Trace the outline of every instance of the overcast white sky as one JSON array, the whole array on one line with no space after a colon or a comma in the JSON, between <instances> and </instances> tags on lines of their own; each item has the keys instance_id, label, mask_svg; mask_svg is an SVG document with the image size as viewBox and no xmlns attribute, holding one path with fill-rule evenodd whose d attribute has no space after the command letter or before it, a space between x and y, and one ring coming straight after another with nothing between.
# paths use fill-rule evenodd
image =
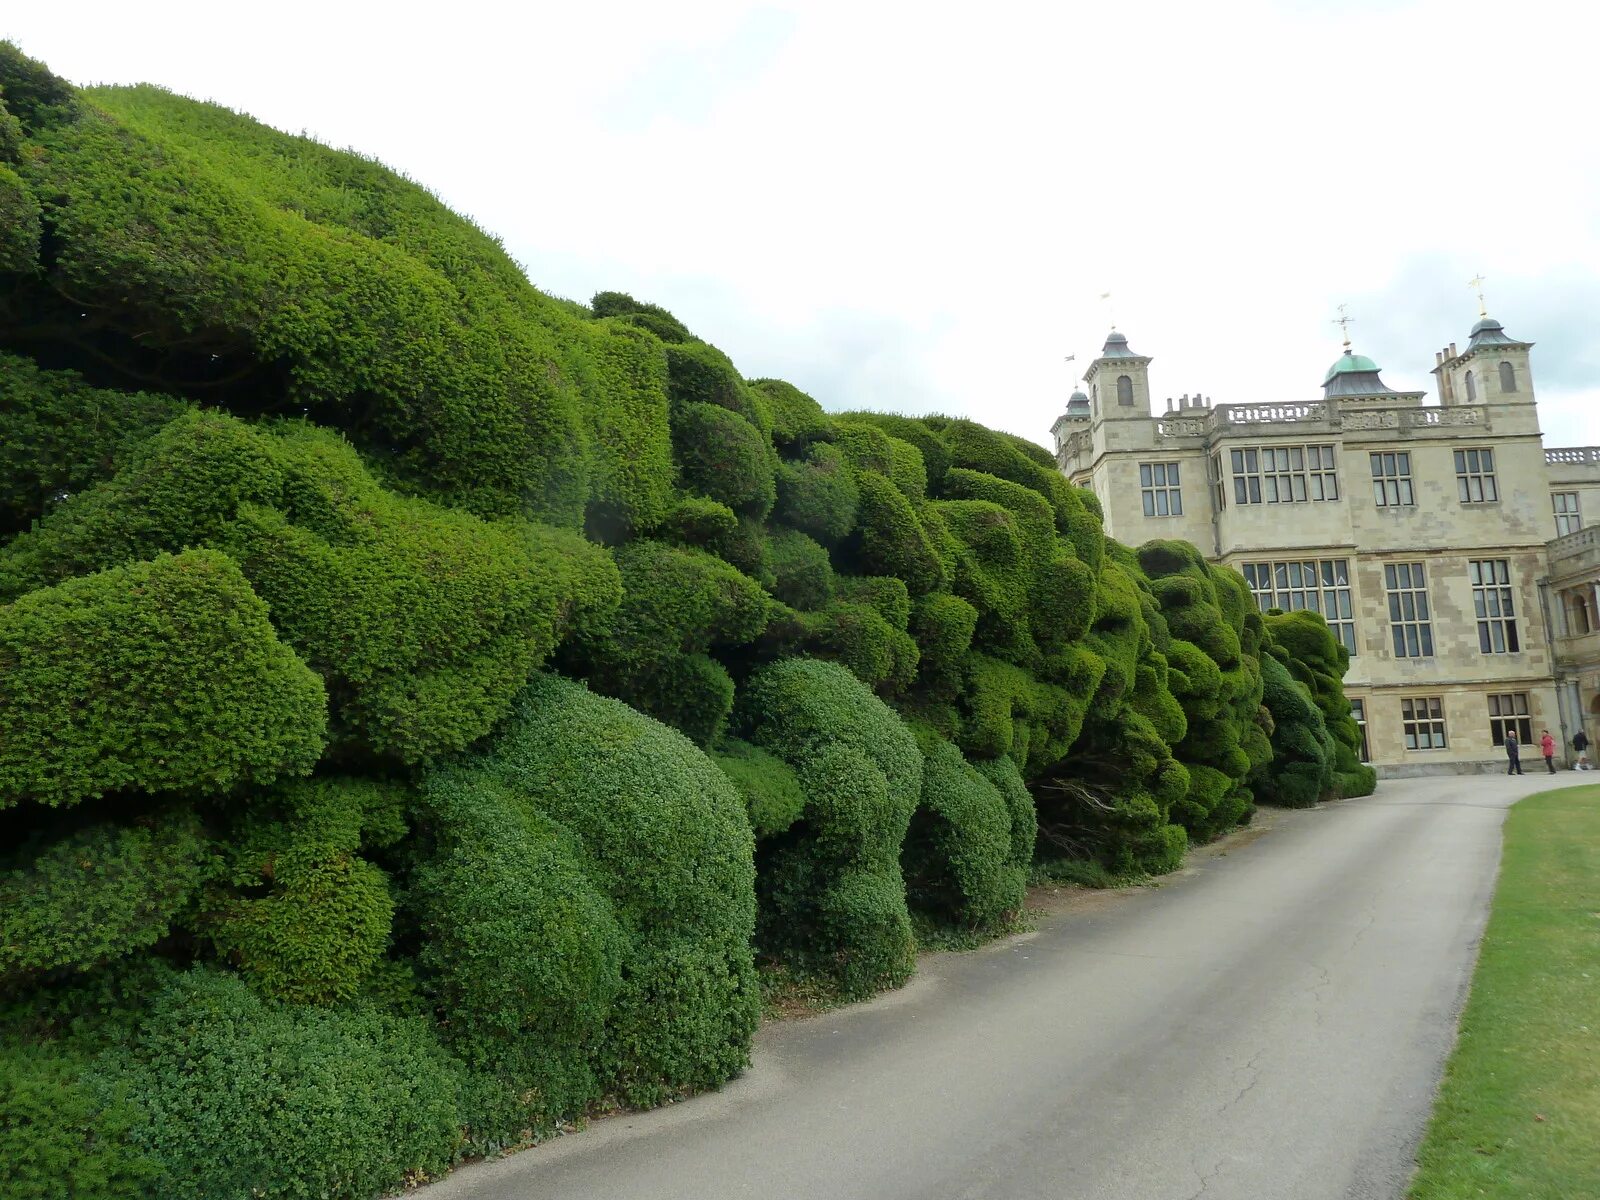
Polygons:
<instances>
[{"instance_id":1,"label":"overcast white sky","mask_svg":"<svg viewBox=\"0 0 1600 1200\"><path fill-rule=\"evenodd\" d=\"M383 159L499 234L542 289L579 299L613 288L665 305L751 375L786 377L829 406L962 413L1049 444L1048 428L1109 327L1103 291L1136 351L1151 355L1155 397L1200 391L1223 403L1312 399L1339 347L1335 305L1349 303L1356 349L1377 359L1392 387L1430 390L1434 349L1465 338L1478 310L1467 279L1482 271L1490 309L1513 335L1531 340L1547 445L1600 444L1600 173L1593 28L1572 0L1279 0L1079 3L652 2L406 5L157 3L6 4L0 31L75 83L151 81Z\"/></svg>"}]
</instances>

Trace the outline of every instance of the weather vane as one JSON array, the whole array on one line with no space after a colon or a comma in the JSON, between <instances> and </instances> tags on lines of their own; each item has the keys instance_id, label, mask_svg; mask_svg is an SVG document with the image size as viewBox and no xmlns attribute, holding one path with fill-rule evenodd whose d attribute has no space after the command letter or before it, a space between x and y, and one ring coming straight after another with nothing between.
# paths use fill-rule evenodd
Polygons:
<instances>
[{"instance_id":1,"label":"weather vane","mask_svg":"<svg viewBox=\"0 0 1600 1200\"><path fill-rule=\"evenodd\" d=\"M1479 301L1480 317L1488 317L1484 298L1483 285L1487 280L1479 273L1467 282L1469 286L1475 289Z\"/></svg>"},{"instance_id":2,"label":"weather vane","mask_svg":"<svg viewBox=\"0 0 1600 1200\"><path fill-rule=\"evenodd\" d=\"M1347 304L1342 303L1337 306L1340 317L1331 322L1340 326L1343 334L1343 343L1346 353L1350 352L1351 344L1348 331L1348 326L1353 323L1355 319L1349 316L1347 310Z\"/></svg>"}]
</instances>

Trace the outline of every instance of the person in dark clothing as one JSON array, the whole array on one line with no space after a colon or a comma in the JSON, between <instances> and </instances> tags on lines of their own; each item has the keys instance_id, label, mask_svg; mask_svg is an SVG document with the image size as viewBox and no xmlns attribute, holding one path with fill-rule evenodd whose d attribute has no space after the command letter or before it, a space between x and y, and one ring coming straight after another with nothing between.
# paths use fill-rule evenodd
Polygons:
<instances>
[{"instance_id":1,"label":"person in dark clothing","mask_svg":"<svg viewBox=\"0 0 1600 1200\"><path fill-rule=\"evenodd\" d=\"M1586 753L1590 741L1581 727L1572 739L1572 745L1578 756L1578 769L1587 770L1589 766Z\"/></svg>"},{"instance_id":2,"label":"person in dark clothing","mask_svg":"<svg viewBox=\"0 0 1600 1200\"><path fill-rule=\"evenodd\" d=\"M1508 775L1515 774L1519 775L1523 774L1520 762L1520 748L1515 733L1508 730L1505 737L1504 745L1508 758Z\"/></svg>"},{"instance_id":3,"label":"person in dark clothing","mask_svg":"<svg viewBox=\"0 0 1600 1200\"><path fill-rule=\"evenodd\" d=\"M1548 729L1543 729L1541 737L1541 751L1550 774L1555 774L1554 760L1555 748L1555 741Z\"/></svg>"}]
</instances>

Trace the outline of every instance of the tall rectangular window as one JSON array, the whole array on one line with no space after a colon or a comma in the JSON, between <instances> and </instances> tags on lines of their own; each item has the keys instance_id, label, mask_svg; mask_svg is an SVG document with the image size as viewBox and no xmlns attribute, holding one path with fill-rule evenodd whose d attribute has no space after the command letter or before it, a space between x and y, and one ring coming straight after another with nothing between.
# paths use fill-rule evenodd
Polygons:
<instances>
[{"instance_id":1,"label":"tall rectangular window","mask_svg":"<svg viewBox=\"0 0 1600 1200\"><path fill-rule=\"evenodd\" d=\"M1442 702L1440 697L1421 697L1417 698L1402 698L1401 703L1402 726L1405 749L1410 750L1443 749L1447 747L1446 730Z\"/></svg>"},{"instance_id":2,"label":"tall rectangular window","mask_svg":"<svg viewBox=\"0 0 1600 1200\"><path fill-rule=\"evenodd\" d=\"M1485 503L1498 501L1493 452L1491 448L1454 450L1454 461L1458 482L1458 497L1461 503Z\"/></svg>"},{"instance_id":3,"label":"tall rectangular window","mask_svg":"<svg viewBox=\"0 0 1600 1200\"><path fill-rule=\"evenodd\" d=\"M1213 470L1212 480L1214 488L1217 511L1221 513L1226 507L1227 488L1223 468L1222 456L1220 451L1212 455L1211 463Z\"/></svg>"},{"instance_id":4,"label":"tall rectangular window","mask_svg":"<svg viewBox=\"0 0 1600 1200\"><path fill-rule=\"evenodd\" d=\"M1251 562L1241 564L1240 568L1261 612L1276 608L1288 611L1309 610L1322 614L1335 636L1353 656L1357 653L1348 559Z\"/></svg>"},{"instance_id":5,"label":"tall rectangular window","mask_svg":"<svg viewBox=\"0 0 1600 1200\"><path fill-rule=\"evenodd\" d=\"M1431 657L1434 653L1430 611L1423 562L1385 564L1384 570L1394 653L1397 658Z\"/></svg>"},{"instance_id":6,"label":"tall rectangular window","mask_svg":"<svg viewBox=\"0 0 1600 1200\"><path fill-rule=\"evenodd\" d=\"M1141 463L1139 467L1140 481L1144 515L1148 517L1161 516L1181 516L1183 512L1180 487L1180 464L1176 462L1160 462L1156 463Z\"/></svg>"},{"instance_id":7,"label":"tall rectangular window","mask_svg":"<svg viewBox=\"0 0 1600 1200\"><path fill-rule=\"evenodd\" d=\"M1339 494L1334 445L1301 445L1236 448L1230 451L1234 501L1239 504L1282 503L1338 500Z\"/></svg>"},{"instance_id":8,"label":"tall rectangular window","mask_svg":"<svg viewBox=\"0 0 1600 1200\"><path fill-rule=\"evenodd\" d=\"M1513 653L1521 650L1514 613L1514 600L1509 578L1509 560L1471 560L1469 566L1481 653Z\"/></svg>"},{"instance_id":9,"label":"tall rectangular window","mask_svg":"<svg viewBox=\"0 0 1600 1200\"><path fill-rule=\"evenodd\" d=\"M1357 725L1360 735L1359 761L1365 763L1370 761L1370 754L1365 713L1364 700L1358 699L1351 699L1351 714Z\"/></svg>"},{"instance_id":10,"label":"tall rectangular window","mask_svg":"<svg viewBox=\"0 0 1600 1200\"><path fill-rule=\"evenodd\" d=\"M1414 496L1409 452L1374 452L1369 454L1373 483L1375 503L1380 507L1410 506L1414 504Z\"/></svg>"},{"instance_id":11,"label":"tall rectangular window","mask_svg":"<svg viewBox=\"0 0 1600 1200\"><path fill-rule=\"evenodd\" d=\"M1507 731L1513 732L1522 746L1532 743L1532 730L1527 693L1509 694L1492 694L1488 696L1488 709L1493 745L1504 746Z\"/></svg>"},{"instance_id":12,"label":"tall rectangular window","mask_svg":"<svg viewBox=\"0 0 1600 1200\"><path fill-rule=\"evenodd\" d=\"M1577 531L1582 528L1582 520L1579 505L1579 494L1575 492L1554 492L1552 497L1557 537Z\"/></svg>"}]
</instances>

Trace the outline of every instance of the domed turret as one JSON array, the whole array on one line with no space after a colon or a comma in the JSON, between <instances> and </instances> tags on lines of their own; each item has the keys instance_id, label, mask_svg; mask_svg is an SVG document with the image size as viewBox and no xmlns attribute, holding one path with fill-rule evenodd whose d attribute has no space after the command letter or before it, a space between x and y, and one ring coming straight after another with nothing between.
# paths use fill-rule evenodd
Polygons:
<instances>
[{"instance_id":1,"label":"domed turret","mask_svg":"<svg viewBox=\"0 0 1600 1200\"><path fill-rule=\"evenodd\" d=\"M1147 420L1151 417L1148 369L1151 359L1131 350L1126 335L1113 328L1106 338L1101 354L1090 364L1084 375L1084 383L1089 390L1091 414L1098 421L1132 419Z\"/></svg>"},{"instance_id":2,"label":"domed turret","mask_svg":"<svg viewBox=\"0 0 1600 1200\"><path fill-rule=\"evenodd\" d=\"M1071 394L1067 405L1066 414L1069 418L1087 420L1091 415L1089 396L1079 388Z\"/></svg>"},{"instance_id":3,"label":"domed turret","mask_svg":"<svg viewBox=\"0 0 1600 1200\"><path fill-rule=\"evenodd\" d=\"M1507 335L1502 325L1497 319L1484 315L1472 328L1468 344L1470 349L1480 349L1492 346L1514 346L1523 344Z\"/></svg>"},{"instance_id":4,"label":"domed turret","mask_svg":"<svg viewBox=\"0 0 1600 1200\"><path fill-rule=\"evenodd\" d=\"M1383 382L1379 374L1380 368L1372 359L1352 352L1347 346L1344 354L1329 367L1323 383L1324 398L1348 397L1396 396L1400 395Z\"/></svg>"},{"instance_id":5,"label":"domed turret","mask_svg":"<svg viewBox=\"0 0 1600 1200\"><path fill-rule=\"evenodd\" d=\"M1101 358L1136 358L1140 356L1131 351L1127 337L1122 333L1114 329L1109 333L1103 348Z\"/></svg>"}]
</instances>

